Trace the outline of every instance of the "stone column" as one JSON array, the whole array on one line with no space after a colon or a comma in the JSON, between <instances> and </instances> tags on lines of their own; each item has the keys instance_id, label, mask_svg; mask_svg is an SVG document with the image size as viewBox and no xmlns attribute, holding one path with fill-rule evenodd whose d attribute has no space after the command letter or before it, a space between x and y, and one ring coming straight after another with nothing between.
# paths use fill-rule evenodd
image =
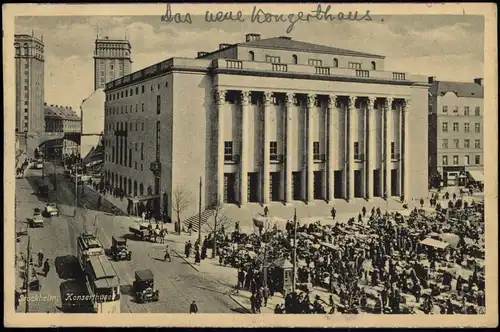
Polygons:
<instances>
[{"instance_id":1,"label":"stone column","mask_svg":"<svg viewBox=\"0 0 500 332\"><path fill-rule=\"evenodd\" d=\"M398 144L396 149L396 153L399 154L398 163L398 171L397 192L400 199L403 195L403 180L404 182L403 173L403 144L403 107L402 103L397 103L397 107L399 118L397 130L398 138Z\"/></svg>"},{"instance_id":2,"label":"stone column","mask_svg":"<svg viewBox=\"0 0 500 332\"><path fill-rule=\"evenodd\" d=\"M391 154L392 130L392 108L393 98L387 97L385 105L385 112L386 116L385 120L386 124L385 153L385 165L386 175L385 182L386 180L385 187L385 192L388 198L391 196L391 165L392 161Z\"/></svg>"},{"instance_id":3,"label":"stone column","mask_svg":"<svg viewBox=\"0 0 500 332\"><path fill-rule=\"evenodd\" d=\"M243 205L247 203L248 187L248 158L249 154L248 149L248 125L249 107L251 94L250 91L241 91L241 113L242 120L241 135L241 140L240 163L240 204Z\"/></svg>"},{"instance_id":4,"label":"stone column","mask_svg":"<svg viewBox=\"0 0 500 332\"><path fill-rule=\"evenodd\" d=\"M291 127L292 119L292 111L294 104L295 94L291 93L287 93L285 99L286 108L285 113L286 130L285 139L286 139L285 144L285 187L285 199L286 203L290 203L293 199L292 194L292 146L291 142L292 134L292 125Z\"/></svg>"},{"instance_id":5,"label":"stone column","mask_svg":"<svg viewBox=\"0 0 500 332\"><path fill-rule=\"evenodd\" d=\"M307 168L307 189L306 198L307 202L314 202L314 184L313 161L313 148L312 125L312 110L315 106L316 99L316 95L310 93L307 97L307 119L306 123L307 131L306 129L307 145Z\"/></svg>"},{"instance_id":6,"label":"stone column","mask_svg":"<svg viewBox=\"0 0 500 332\"><path fill-rule=\"evenodd\" d=\"M403 194L406 201L410 201L410 175L411 171L410 166L410 137L409 133L410 131L409 114L411 103L411 99L406 99L403 106L404 124L404 133L403 137L404 141L404 159L402 154L404 167L403 170Z\"/></svg>"},{"instance_id":7,"label":"stone column","mask_svg":"<svg viewBox=\"0 0 500 332\"><path fill-rule=\"evenodd\" d=\"M374 188L374 172L376 152L375 119L375 115L374 106L376 98L374 97L369 97L367 108L368 116L368 147L366 156L368 159L367 167L368 185L367 195L367 199L373 198Z\"/></svg>"},{"instance_id":8,"label":"stone column","mask_svg":"<svg viewBox=\"0 0 500 332\"><path fill-rule=\"evenodd\" d=\"M348 197L347 195L348 200L354 199L354 139L354 121L355 113L356 109L355 104L357 97L353 96L349 96L348 105L348 116L349 120L348 135L349 139L348 140Z\"/></svg>"},{"instance_id":9,"label":"stone column","mask_svg":"<svg viewBox=\"0 0 500 332\"><path fill-rule=\"evenodd\" d=\"M272 92L265 92L263 96L264 111L263 128L263 156L262 179L262 186L263 184L262 193L262 203L266 204L269 202L270 188L270 150L269 127L269 108L273 103L273 96Z\"/></svg>"},{"instance_id":10,"label":"stone column","mask_svg":"<svg viewBox=\"0 0 500 332\"><path fill-rule=\"evenodd\" d=\"M335 119L337 107L336 104L337 100L337 96L331 94L328 99L328 132L327 130L328 142L327 171L328 181L327 198L330 202L334 200L334 180L335 170L338 152L334 147L334 133L339 129L336 129L336 119Z\"/></svg>"},{"instance_id":11,"label":"stone column","mask_svg":"<svg viewBox=\"0 0 500 332\"><path fill-rule=\"evenodd\" d=\"M224 106L226 102L225 98L226 96L226 90L216 90L215 93L215 102L216 100L218 118L217 125L217 197L215 202L219 200L223 203L224 197L224 132Z\"/></svg>"}]
</instances>

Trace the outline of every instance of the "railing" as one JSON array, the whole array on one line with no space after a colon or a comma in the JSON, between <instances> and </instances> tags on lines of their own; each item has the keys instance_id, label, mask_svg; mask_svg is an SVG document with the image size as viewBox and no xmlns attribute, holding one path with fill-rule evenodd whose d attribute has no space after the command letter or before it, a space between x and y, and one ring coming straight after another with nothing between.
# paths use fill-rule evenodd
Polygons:
<instances>
[{"instance_id":1,"label":"railing","mask_svg":"<svg viewBox=\"0 0 500 332\"><path fill-rule=\"evenodd\" d=\"M224 157L224 161L232 161L232 154L225 154Z\"/></svg>"},{"instance_id":2,"label":"railing","mask_svg":"<svg viewBox=\"0 0 500 332\"><path fill-rule=\"evenodd\" d=\"M354 158L354 160L358 162L363 162L365 159L365 155L363 154L358 154L356 155L355 153Z\"/></svg>"},{"instance_id":3,"label":"railing","mask_svg":"<svg viewBox=\"0 0 500 332\"><path fill-rule=\"evenodd\" d=\"M243 64L242 61L236 60L226 60L226 68L230 68L241 69L243 68Z\"/></svg>"},{"instance_id":4,"label":"railing","mask_svg":"<svg viewBox=\"0 0 500 332\"><path fill-rule=\"evenodd\" d=\"M314 154L313 157L313 161L316 162L322 162L326 161L326 155L324 154Z\"/></svg>"},{"instance_id":5,"label":"railing","mask_svg":"<svg viewBox=\"0 0 500 332\"><path fill-rule=\"evenodd\" d=\"M275 71L287 72L288 71L287 64L281 64L273 63L272 66L272 70Z\"/></svg>"},{"instance_id":6,"label":"railing","mask_svg":"<svg viewBox=\"0 0 500 332\"><path fill-rule=\"evenodd\" d=\"M328 67L315 67L316 69L316 74L325 75L330 75L330 68Z\"/></svg>"},{"instance_id":7,"label":"railing","mask_svg":"<svg viewBox=\"0 0 500 332\"><path fill-rule=\"evenodd\" d=\"M225 154L224 157L224 161L227 163L239 163L240 161L240 155L232 154Z\"/></svg>"},{"instance_id":8,"label":"railing","mask_svg":"<svg viewBox=\"0 0 500 332\"><path fill-rule=\"evenodd\" d=\"M115 130L115 136L127 136L127 131L125 130Z\"/></svg>"},{"instance_id":9,"label":"railing","mask_svg":"<svg viewBox=\"0 0 500 332\"><path fill-rule=\"evenodd\" d=\"M282 154L271 154L270 157L270 161L274 163L282 163L284 160L284 155Z\"/></svg>"},{"instance_id":10,"label":"railing","mask_svg":"<svg viewBox=\"0 0 500 332\"><path fill-rule=\"evenodd\" d=\"M400 153L394 153L392 154L391 155L391 160L400 160L401 158L401 157Z\"/></svg>"},{"instance_id":11,"label":"railing","mask_svg":"<svg viewBox=\"0 0 500 332\"><path fill-rule=\"evenodd\" d=\"M393 72L393 79L396 80L404 80L406 79L406 75L405 73Z\"/></svg>"},{"instance_id":12,"label":"railing","mask_svg":"<svg viewBox=\"0 0 500 332\"><path fill-rule=\"evenodd\" d=\"M368 70L356 70L356 77L366 77L366 78L370 77L369 72Z\"/></svg>"}]
</instances>

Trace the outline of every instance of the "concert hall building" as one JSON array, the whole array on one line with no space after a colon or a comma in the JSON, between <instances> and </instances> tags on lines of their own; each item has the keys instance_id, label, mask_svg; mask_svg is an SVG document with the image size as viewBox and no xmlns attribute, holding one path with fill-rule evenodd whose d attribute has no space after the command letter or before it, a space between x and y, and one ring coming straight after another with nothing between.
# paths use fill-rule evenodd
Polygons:
<instances>
[{"instance_id":1,"label":"concert hall building","mask_svg":"<svg viewBox=\"0 0 500 332\"><path fill-rule=\"evenodd\" d=\"M123 188L128 196L152 200L156 208L171 215L175 192L188 191L193 198L185 216L197 214L199 183L202 177L202 205L207 208L219 199L228 204L264 203L325 200L366 198L393 196L407 200L428 196L427 129L428 123L428 77L384 70L384 56L295 41L289 37L261 38L259 34L247 34L245 41L235 44L220 44L219 49L212 52L198 52L197 58L172 58L105 84L105 178L114 186Z\"/></svg>"}]
</instances>

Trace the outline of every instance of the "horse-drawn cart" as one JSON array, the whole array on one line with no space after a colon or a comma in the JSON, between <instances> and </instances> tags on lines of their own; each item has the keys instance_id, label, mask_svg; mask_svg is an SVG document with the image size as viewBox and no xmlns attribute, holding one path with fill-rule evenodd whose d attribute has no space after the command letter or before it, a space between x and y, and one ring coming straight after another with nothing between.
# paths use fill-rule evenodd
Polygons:
<instances>
[{"instance_id":1,"label":"horse-drawn cart","mask_svg":"<svg viewBox=\"0 0 500 332\"><path fill-rule=\"evenodd\" d=\"M138 224L129 227L129 232L131 233L142 240L149 241L150 241L153 236L153 230L142 226Z\"/></svg>"}]
</instances>

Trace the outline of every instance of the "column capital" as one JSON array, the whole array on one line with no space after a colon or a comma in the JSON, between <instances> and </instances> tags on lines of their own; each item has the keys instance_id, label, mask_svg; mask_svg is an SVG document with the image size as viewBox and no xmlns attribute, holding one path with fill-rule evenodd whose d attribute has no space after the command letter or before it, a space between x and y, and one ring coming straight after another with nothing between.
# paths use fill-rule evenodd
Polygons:
<instances>
[{"instance_id":1,"label":"column capital","mask_svg":"<svg viewBox=\"0 0 500 332\"><path fill-rule=\"evenodd\" d=\"M241 91L240 95L241 99L241 104L244 105L248 105L250 103L251 99L251 92L249 91Z\"/></svg>"},{"instance_id":2,"label":"column capital","mask_svg":"<svg viewBox=\"0 0 500 332\"><path fill-rule=\"evenodd\" d=\"M335 95L329 95L328 98L328 108L336 108L337 106L337 96Z\"/></svg>"},{"instance_id":3,"label":"column capital","mask_svg":"<svg viewBox=\"0 0 500 332\"><path fill-rule=\"evenodd\" d=\"M403 112L407 112L409 109L411 105L411 99L409 98L407 98L403 100L403 109L402 107Z\"/></svg>"},{"instance_id":4,"label":"column capital","mask_svg":"<svg viewBox=\"0 0 500 332\"><path fill-rule=\"evenodd\" d=\"M392 110L392 105L394 98L390 97L387 97L385 101L385 110L388 111Z\"/></svg>"},{"instance_id":5,"label":"column capital","mask_svg":"<svg viewBox=\"0 0 500 332\"><path fill-rule=\"evenodd\" d=\"M220 105L225 103L225 99L227 91L222 89L215 89L214 92L215 99L216 103Z\"/></svg>"},{"instance_id":6,"label":"column capital","mask_svg":"<svg viewBox=\"0 0 500 332\"><path fill-rule=\"evenodd\" d=\"M348 108L351 109L355 109L355 103L357 99L357 96L349 96L348 99Z\"/></svg>"},{"instance_id":7,"label":"column capital","mask_svg":"<svg viewBox=\"0 0 500 332\"><path fill-rule=\"evenodd\" d=\"M374 109L376 99L378 98L371 96L369 97L368 98L368 110L370 111Z\"/></svg>"},{"instance_id":8,"label":"column capital","mask_svg":"<svg viewBox=\"0 0 500 332\"><path fill-rule=\"evenodd\" d=\"M262 100L264 105L273 105L274 103L274 93L272 92L267 91L263 93L263 95Z\"/></svg>"},{"instance_id":9,"label":"column capital","mask_svg":"<svg viewBox=\"0 0 500 332\"><path fill-rule=\"evenodd\" d=\"M307 108L311 108L315 106L317 96L315 95L317 94L307 94Z\"/></svg>"},{"instance_id":10,"label":"column capital","mask_svg":"<svg viewBox=\"0 0 500 332\"><path fill-rule=\"evenodd\" d=\"M285 98L285 104L288 106L290 106L294 104L296 100L296 94L294 93L286 93Z\"/></svg>"}]
</instances>

